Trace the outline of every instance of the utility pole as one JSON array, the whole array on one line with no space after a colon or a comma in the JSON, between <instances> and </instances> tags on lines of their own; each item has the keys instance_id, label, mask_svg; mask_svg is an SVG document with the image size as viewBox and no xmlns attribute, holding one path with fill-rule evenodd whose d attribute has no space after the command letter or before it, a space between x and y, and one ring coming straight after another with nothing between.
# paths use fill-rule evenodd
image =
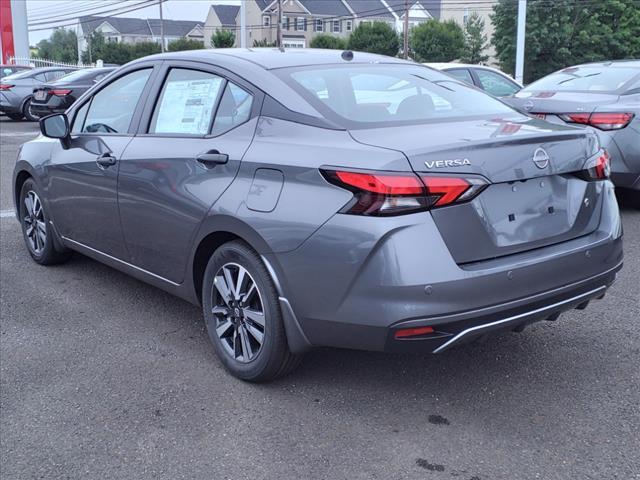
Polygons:
<instances>
[{"instance_id":1,"label":"utility pole","mask_svg":"<svg viewBox=\"0 0 640 480\"><path fill-rule=\"evenodd\" d=\"M524 62L525 44L526 20L527 0L519 0L518 5L517 41L515 77L516 81L522 84L523 82Z\"/></svg>"},{"instance_id":2,"label":"utility pole","mask_svg":"<svg viewBox=\"0 0 640 480\"><path fill-rule=\"evenodd\" d=\"M409 0L405 0L405 8L404 27L404 31L403 58L408 60L409 38Z\"/></svg>"},{"instance_id":3,"label":"utility pole","mask_svg":"<svg viewBox=\"0 0 640 480\"><path fill-rule=\"evenodd\" d=\"M240 48L246 48L246 2L241 0L240 5Z\"/></svg>"},{"instance_id":4,"label":"utility pole","mask_svg":"<svg viewBox=\"0 0 640 480\"><path fill-rule=\"evenodd\" d=\"M282 46L282 23L283 19L282 10L282 0L278 0L278 6L277 35L276 47L281 48Z\"/></svg>"},{"instance_id":5,"label":"utility pole","mask_svg":"<svg viewBox=\"0 0 640 480\"><path fill-rule=\"evenodd\" d=\"M163 10L162 5L164 0L159 0L158 4L159 4L160 22L160 26L161 48L161 52L164 53L165 51L165 38L164 34L163 15Z\"/></svg>"}]
</instances>

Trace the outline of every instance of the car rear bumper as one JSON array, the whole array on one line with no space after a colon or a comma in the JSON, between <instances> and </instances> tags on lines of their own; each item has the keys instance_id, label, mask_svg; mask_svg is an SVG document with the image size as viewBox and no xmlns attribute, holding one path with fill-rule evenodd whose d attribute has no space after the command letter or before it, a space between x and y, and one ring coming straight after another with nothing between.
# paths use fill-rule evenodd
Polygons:
<instances>
[{"instance_id":1,"label":"car rear bumper","mask_svg":"<svg viewBox=\"0 0 640 480\"><path fill-rule=\"evenodd\" d=\"M308 342L313 346L328 346L379 351L435 352L497 329L512 329L521 325L547 318L601 296L614 281L616 273L622 266L622 227L612 184L606 181L599 227L590 234L553 245L476 263L458 265L454 261L429 212L385 219L344 215L337 215L326 223L299 248L291 252L265 255L275 268L282 285L282 289ZM422 338L395 340L395 332L400 329L432 326L435 332ZM473 237L468 242L473 249Z\"/></svg>"},{"instance_id":2,"label":"car rear bumper","mask_svg":"<svg viewBox=\"0 0 640 480\"><path fill-rule=\"evenodd\" d=\"M31 107L31 113L39 117L44 117L52 114L59 113L64 113L66 109L64 108L50 108L49 106L32 102Z\"/></svg>"}]
</instances>

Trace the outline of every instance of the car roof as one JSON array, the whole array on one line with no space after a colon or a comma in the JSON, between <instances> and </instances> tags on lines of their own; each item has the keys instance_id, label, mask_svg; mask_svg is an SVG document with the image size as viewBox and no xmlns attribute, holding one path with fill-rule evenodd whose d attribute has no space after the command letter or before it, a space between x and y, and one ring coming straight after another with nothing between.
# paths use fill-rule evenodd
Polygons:
<instances>
[{"instance_id":1,"label":"car roof","mask_svg":"<svg viewBox=\"0 0 640 480\"><path fill-rule=\"evenodd\" d=\"M160 60L173 59L192 60L215 64L220 64L221 60L228 65L234 64L239 65L249 62L268 70L271 69L315 65L343 63L412 63L401 59L375 54L360 52L352 52L354 57L350 61L342 58L343 50L337 50L305 48L282 49L274 48L230 48L224 49L193 50L153 55L140 60L156 59Z\"/></svg>"}]
</instances>

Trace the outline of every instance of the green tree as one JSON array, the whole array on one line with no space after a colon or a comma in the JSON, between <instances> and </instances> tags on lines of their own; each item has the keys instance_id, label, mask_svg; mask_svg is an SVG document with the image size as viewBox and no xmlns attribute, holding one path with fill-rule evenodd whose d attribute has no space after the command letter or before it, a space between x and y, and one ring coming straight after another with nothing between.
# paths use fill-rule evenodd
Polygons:
<instances>
[{"instance_id":1,"label":"green tree","mask_svg":"<svg viewBox=\"0 0 640 480\"><path fill-rule=\"evenodd\" d=\"M354 29L349 38L347 44L347 48L351 50L382 54L382 55L397 56L400 44L398 35L394 29L388 24L384 22L373 22L371 23L361 23Z\"/></svg>"},{"instance_id":2,"label":"green tree","mask_svg":"<svg viewBox=\"0 0 640 480\"><path fill-rule=\"evenodd\" d=\"M310 43L310 47L314 48L327 49L331 49L344 50L346 47L346 41L339 37L333 35L327 34L319 34L312 39Z\"/></svg>"},{"instance_id":3,"label":"green tree","mask_svg":"<svg viewBox=\"0 0 640 480\"><path fill-rule=\"evenodd\" d=\"M62 27L54 30L48 39L41 40L37 45L38 52L38 56L45 59L61 62L74 63L78 61L77 38L76 33L71 30L66 30Z\"/></svg>"},{"instance_id":4,"label":"green tree","mask_svg":"<svg viewBox=\"0 0 640 480\"><path fill-rule=\"evenodd\" d=\"M434 19L425 22L411 29L410 34L410 47L416 60L423 62L448 62L459 59L463 56L464 52L465 42L464 32L460 26L454 21L450 20L442 22Z\"/></svg>"},{"instance_id":5,"label":"green tree","mask_svg":"<svg viewBox=\"0 0 640 480\"><path fill-rule=\"evenodd\" d=\"M168 51L172 52L176 51L195 50L204 48L204 43L203 41L185 38L181 38L173 41L168 44Z\"/></svg>"},{"instance_id":6,"label":"green tree","mask_svg":"<svg viewBox=\"0 0 640 480\"><path fill-rule=\"evenodd\" d=\"M486 34L484 32L484 21L477 12L473 12L469 17L464 32L464 51L461 60L466 63L475 64L486 62L489 57L484 52L488 46Z\"/></svg>"},{"instance_id":7,"label":"green tree","mask_svg":"<svg viewBox=\"0 0 640 480\"><path fill-rule=\"evenodd\" d=\"M230 48L234 46L235 40L235 36L233 32L226 30L220 30L216 31L211 37L211 42L214 48Z\"/></svg>"},{"instance_id":8,"label":"green tree","mask_svg":"<svg viewBox=\"0 0 640 480\"><path fill-rule=\"evenodd\" d=\"M524 81L528 83L564 67L586 62L640 57L640 11L637 0L604 0L597 2L577 2L573 0L556 0L552 2L540 0L529 0L528 4L525 42ZM508 73L514 73L516 51L517 3L510 0L499 0L491 18L495 29L492 39L501 68Z\"/></svg>"},{"instance_id":9,"label":"green tree","mask_svg":"<svg viewBox=\"0 0 640 480\"><path fill-rule=\"evenodd\" d=\"M100 32L94 32L89 39L87 48L82 54L82 61L86 63L95 63L99 58L106 63L111 63L121 65L142 57L153 54L160 53L161 49L160 45L155 42L141 42L133 44L117 43L106 42L103 36Z\"/></svg>"},{"instance_id":10,"label":"green tree","mask_svg":"<svg viewBox=\"0 0 640 480\"><path fill-rule=\"evenodd\" d=\"M253 42L253 46L254 48L267 47L275 47L276 45L276 41L270 42L265 39L261 39L263 40L254 40Z\"/></svg>"}]
</instances>

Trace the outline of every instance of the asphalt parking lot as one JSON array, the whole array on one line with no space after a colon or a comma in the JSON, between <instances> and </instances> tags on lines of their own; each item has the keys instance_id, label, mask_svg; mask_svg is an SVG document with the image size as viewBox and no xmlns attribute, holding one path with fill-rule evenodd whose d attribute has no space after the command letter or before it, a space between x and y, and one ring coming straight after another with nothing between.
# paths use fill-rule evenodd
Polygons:
<instances>
[{"instance_id":1,"label":"asphalt parking lot","mask_svg":"<svg viewBox=\"0 0 640 480\"><path fill-rule=\"evenodd\" d=\"M36 135L37 125L0 118L0 301L0 475L2 479L449 479L456 480L523 479L640 480L640 212L623 208L626 264L608 295L584 311L572 311L554 323L537 323L520 334L510 333L492 337L487 342L463 346L437 356L407 356L324 349L310 353L295 374L268 385L245 384L226 374L210 348L199 309L78 254L68 264L46 268L33 264L23 246L19 225L11 215L11 174L18 146Z\"/></svg>"}]
</instances>

